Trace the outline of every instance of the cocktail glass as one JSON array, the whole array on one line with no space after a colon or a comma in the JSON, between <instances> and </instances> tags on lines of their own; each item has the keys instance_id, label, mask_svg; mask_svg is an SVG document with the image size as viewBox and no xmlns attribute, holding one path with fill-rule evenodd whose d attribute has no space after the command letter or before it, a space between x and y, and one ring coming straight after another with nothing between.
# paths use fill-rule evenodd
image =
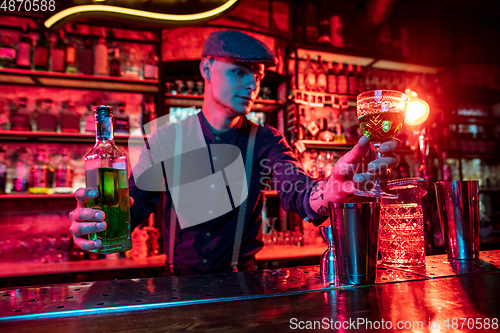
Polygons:
<instances>
[{"instance_id":1,"label":"cocktail glass","mask_svg":"<svg viewBox=\"0 0 500 333\"><path fill-rule=\"evenodd\" d=\"M363 92L357 96L357 115L360 127L364 135L368 137L375 147L377 158L381 157L379 150L381 144L394 138L401 128L405 118L408 102L408 96L402 92L391 90L375 90ZM397 195L385 193L376 179L373 188L368 191L359 191L354 194L360 196L376 198L397 198Z\"/></svg>"}]
</instances>

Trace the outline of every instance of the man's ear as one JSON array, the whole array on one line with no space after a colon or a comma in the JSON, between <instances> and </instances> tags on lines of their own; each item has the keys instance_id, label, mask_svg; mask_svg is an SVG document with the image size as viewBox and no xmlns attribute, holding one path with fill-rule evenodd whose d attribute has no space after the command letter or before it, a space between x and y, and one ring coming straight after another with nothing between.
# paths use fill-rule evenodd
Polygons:
<instances>
[{"instance_id":1,"label":"man's ear","mask_svg":"<svg viewBox=\"0 0 500 333\"><path fill-rule=\"evenodd\" d=\"M212 60L205 57L203 59L202 57L199 67L200 73L204 80L210 81L211 73L211 66L213 62Z\"/></svg>"}]
</instances>

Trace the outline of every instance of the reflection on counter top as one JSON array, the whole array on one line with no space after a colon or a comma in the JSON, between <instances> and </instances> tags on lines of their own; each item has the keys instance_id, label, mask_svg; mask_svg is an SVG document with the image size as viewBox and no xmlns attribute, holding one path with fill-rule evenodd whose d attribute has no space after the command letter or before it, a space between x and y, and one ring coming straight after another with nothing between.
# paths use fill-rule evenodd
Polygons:
<instances>
[{"instance_id":1,"label":"reflection on counter top","mask_svg":"<svg viewBox=\"0 0 500 333\"><path fill-rule=\"evenodd\" d=\"M500 291L496 287L500 281L500 251L484 251L470 272L466 267L463 271L452 269L454 274L437 272L436 277L421 276L404 269L379 269L376 284L361 286L344 285L337 280L328 282L319 272L319 266L312 266L231 273L132 279L8 288L0 288L0 320L4 329L38 327L37 332L62 332L71 323L79 322L77 327L88 327L96 325L94 320L102 322L101 330L132 331L138 329L137 324L158 328L163 327L165 331L179 330L180 326L172 327L173 323L183 322L182 329L189 325L220 325L225 328L274 327L289 328L293 317L302 320L321 320L325 318L344 321L355 320L361 314L370 321L391 320L416 320L425 322L420 330L438 318L442 326L447 318L491 318L500 318ZM449 263L445 255L427 257L428 262ZM38 321L50 318L52 324L48 326Z\"/></svg>"}]
</instances>

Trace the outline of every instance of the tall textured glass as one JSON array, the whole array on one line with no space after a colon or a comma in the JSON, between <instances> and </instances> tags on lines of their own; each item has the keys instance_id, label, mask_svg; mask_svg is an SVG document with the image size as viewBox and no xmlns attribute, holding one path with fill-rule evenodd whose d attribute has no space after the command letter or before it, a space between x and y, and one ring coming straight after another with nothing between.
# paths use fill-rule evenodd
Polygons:
<instances>
[{"instance_id":1,"label":"tall textured glass","mask_svg":"<svg viewBox=\"0 0 500 333\"><path fill-rule=\"evenodd\" d=\"M128 168L127 155L114 144L112 110L110 106L100 106L95 109L96 139L95 147L85 156L86 187L98 189L99 193L97 198L87 200L86 207L102 210L105 214L106 230L89 235L89 240L101 239L103 247L92 252L107 254L129 250L132 246L131 235L128 178Z\"/></svg>"}]
</instances>

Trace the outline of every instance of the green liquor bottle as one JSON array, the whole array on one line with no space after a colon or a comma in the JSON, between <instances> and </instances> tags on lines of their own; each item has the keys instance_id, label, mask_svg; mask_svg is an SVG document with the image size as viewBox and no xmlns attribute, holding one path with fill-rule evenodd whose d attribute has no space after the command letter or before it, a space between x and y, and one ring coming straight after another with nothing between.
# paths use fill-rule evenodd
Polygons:
<instances>
[{"instance_id":1,"label":"green liquor bottle","mask_svg":"<svg viewBox=\"0 0 500 333\"><path fill-rule=\"evenodd\" d=\"M89 235L89 240L101 239L103 245L100 249L92 251L103 254L108 254L118 252L123 252L132 248L131 235L128 178L128 166L127 155L115 145L113 135L113 118L111 106L100 106L95 109L96 142L93 148L85 157L86 187L98 189L99 193L97 198L87 200L87 207L102 210L105 214L106 230Z\"/></svg>"}]
</instances>

